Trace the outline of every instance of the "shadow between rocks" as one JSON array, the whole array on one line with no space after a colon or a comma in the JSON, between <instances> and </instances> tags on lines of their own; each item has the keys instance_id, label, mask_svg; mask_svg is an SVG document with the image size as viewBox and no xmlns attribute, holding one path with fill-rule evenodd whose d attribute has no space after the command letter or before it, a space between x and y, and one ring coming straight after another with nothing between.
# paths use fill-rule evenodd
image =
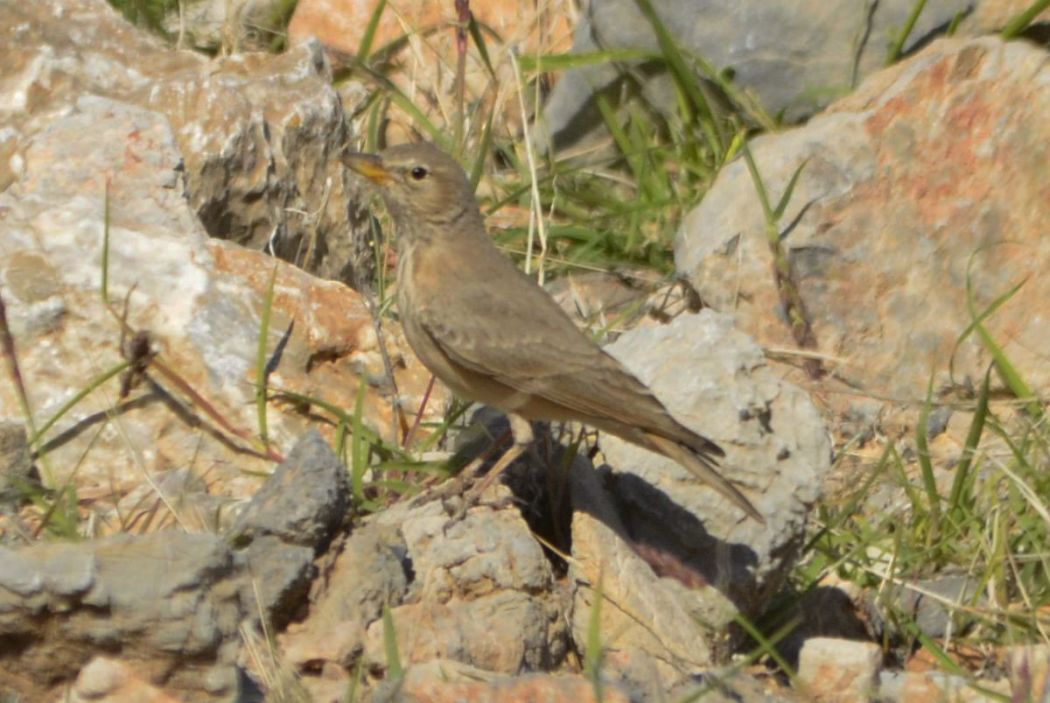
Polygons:
<instances>
[{"instance_id":1,"label":"shadow between rocks","mask_svg":"<svg viewBox=\"0 0 1050 703\"><path fill-rule=\"evenodd\" d=\"M556 549L543 548L557 573L565 573L568 565L558 553L573 554L572 525L574 511L586 513L609 528L661 577L673 578L691 589L714 587L733 603L740 612L751 615L754 609L755 569L760 558L751 545L727 542L708 532L702 518L675 502L670 496L634 474L615 471L606 464L595 469L586 446L581 444L574 452L561 433L547 423L533 423L534 443L501 477L533 533ZM456 448L459 456L477 456L510 429L506 416L490 408L481 408L473 414L471 424L483 428L481 432L463 433L471 437ZM597 490L581 490L569 480L570 472L591 472L591 478L582 482ZM485 472L503 454L498 449L484 467Z\"/></svg>"}]
</instances>

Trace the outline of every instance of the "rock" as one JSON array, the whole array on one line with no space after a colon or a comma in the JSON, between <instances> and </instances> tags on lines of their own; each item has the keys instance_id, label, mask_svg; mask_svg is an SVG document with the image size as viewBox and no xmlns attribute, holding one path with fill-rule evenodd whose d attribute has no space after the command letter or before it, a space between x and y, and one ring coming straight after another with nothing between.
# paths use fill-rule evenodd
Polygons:
<instances>
[{"instance_id":1,"label":"rock","mask_svg":"<svg viewBox=\"0 0 1050 703\"><path fill-rule=\"evenodd\" d=\"M27 492L38 482L32 461L24 424L20 422L8 421L0 421L0 509L13 507L23 500Z\"/></svg>"},{"instance_id":2,"label":"rock","mask_svg":"<svg viewBox=\"0 0 1050 703\"><path fill-rule=\"evenodd\" d=\"M982 605L985 597L977 595L981 592L981 583L972 576L946 574L934 578L918 580L908 585L890 586L880 594L880 601L887 603L891 612L901 612L912 621L924 635L936 640L960 634L957 613L957 608L969 608Z\"/></svg>"},{"instance_id":3,"label":"rock","mask_svg":"<svg viewBox=\"0 0 1050 703\"><path fill-rule=\"evenodd\" d=\"M932 372L935 392L979 385L991 356L975 334L959 338L972 322L967 290L969 285L975 311L985 311L993 301L1024 280L1012 298L983 323L1036 393L1050 388L1050 370L1039 351L1050 334L1050 314L1042 309L1050 295L1050 280L1040 274L1050 263L1044 225L1050 218L1050 201L1045 192L1048 135L1042 117L1050 107L1050 67L1045 50L1026 43L984 38L938 40L907 61L872 76L856 92L801 128L756 139L750 146L766 188L775 202L801 164L806 164L779 226L789 228L782 239L813 326L818 352L830 356L826 369L850 388L850 394L827 399L838 414L848 414L850 397L892 397L903 403L922 401ZM675 261L709 306L734 314L738 326L769 348L797 348L783 318L763 218L746 165L742 159L724 168L704 200L684 221L676 242Z\"/></svg>"},{"instance_id":4,"label":"rock","mask_svg":"<svg viewBox=\"0 0 1050 703\"><path fill-rule=\"evenodd\" d=\"M316 571L313 564L314 548L285 543L275 536L265 535L255 538L239 555L239 562L244 565L245 577L243 581L241 598L244 603L255 604L254 612L273 630L280 630L291 620L298 615L306 600L311 581Z\"/></svg>"},{"instance_id":5,"label":"rock","mask_svg":"<svg viewBox=\"0 0 1050 703\"><path fill-rule=\"evenodd\" d=\"M36 573L21 590L0 591L0 638L20 644L0 650L0 669L32 681L43 689L81 675L86 692L117 687L103 662L83 675L80 670L102 650L136 662L135 669L146 682L163 682L166 691L180 692L201 700L234 695L239 688L236 661L240 643L239 626L253 615L238 597L238 573L233 556L222 540L214 536L167 532L138 537L125 535L77 544L59 543L32 545L14 554L16 569ZM11 552L0 551L1 573L10 573ZM9 578L2 583L6 589L12 584Z\"/></svg>"},{"instance_id":6,"label":"rock","mask_svg":"<svg viewBox=\"0 0 1050 703\"><path fill-rule=\"evenodd\" d=\"M852 89L860 78L884 66L888 47L914 8L912 0L894 0L870 5L844 0L833 2L724 2L698 3L679 0L650 0L653 7L680 47L706 59L717 71L731 73L734 85L754 94L769 114L782 114L788 122L798 121ZM564 150L574 145L603 123L593 99L600 92L615 97L617 83L625 82L641 92L646 102L672 114L678 99L671 79L645 61L632 63L611 62L572 69L561 76L544 108L545 128L538 130L537 143ZM656 34L635 0L594 0L583 13L575 34L573 53L639 48L659 52ZM939 0L926 3L903 49L910 52L947 26L958 13L964 13L975 4L964 0Z\"/></svg>"},{"instance_id":7,"label":"rock","mask_svg":"<svg viewBox=\"0 0 1050 703\"><path fill-rule=\"evenodd\" d=\"M797 670L801 648L806 641L818 637L859 641L878 641L878 633L869 623L870 614L866 608L862 609L857 602L865 598L865 594L861 588L849 582L840 582L836 577L826 577L819 585L808 589L800 594L787 588L777 595L777 599L767 610L778 615L772 628L793 619L798 624L776 643L777 650L791 668Z\"/></svg>"},{"instance_id":8,"label":"rock","mask_svg":"<svg viewBox=\"0 0 1050 703\"><path fill-rule=\"evenodd\" d=\"M377 516L378 524L401 526L414 578L404 604L390 608L403 663L417 663L433 658L449 658L492 671L511 674L554 667L566 655L565 629L549 563L515 507L496 510L482 506L471 510L462 520L451 524L439 501L413 508L397 506ZM382 622L374 622L368 627L364 657L373 666L386 667Z\"/></svg>"},{"instance_id":9,"label":"rock","mask_svg":"<svg viewBox=\"0 0 1050 703\"><path fill-rule=\"evenodd\" d=\"M805 640L799 659L798 682L813 700L825 703L864 703L872 699L882 661L882 652L876 643L822 637Z\"/></svg>"},{"instance_id":10,"label":"rock","mask_svg":"<svg viewBox=\"0 0 1050 703\"><path fill-rule=\"evenodd\" d=\"M738 482L767 522L765 527L750 519L711 489L699 484L688 472L673 461L604 434L599 441L608 464L614 469L609 490L616 497L626 531L637 542L677 557L704 582L721 590L746 613L754 613L768 594L777 589L797 554L808 509L819 497L823 478L830 467L831 444L820 414L804 392L778 379L755 343L736 330L730 317L706 310L697 315L681 315L669 324L635 328L605 348L653 390L678 420L719 444L726 452L720 471Z\"/></svg>"},{"instance_id":11,"label":"rock","mask_svg":"<svg viewBox=\"0 0 1050 703\"><path fill-rule=\"evenodd\" d=\"M601 646L617 654L607 663L607 672L637 698L645 699L683 684L692 676L710 668L727 649L724 629L737 610L721 591L699 577L687 586L672 578L663 578L642 555L623 523L615 497L603 485L594 471L574 467L570 475L570 489L573 497L571 581L574 585L572 632L578 649L587 645L596 607L600 608ZM679 516L668 515L668 524Z\"/></svg>"},{"instance_id":12,"label":"rock","mask_svg":"<svg viewBox=\"0 0 1050 703\"><path fill-rule=\"evenodd\" d=\"M951 675L935 671L916 672L912 671L902 672L883 671L880 677L879 699L900 703L927 703L931 701L951 701L951 703L985 703L990 700L995 700L980 689L996 694L1002 699L1009 699L1012 693L1008 682L974 681L967 677Z\"/></svg>"},{"instance_id":13,"label":"rock","mask_svg":"<svg viewBox=\"0 0 1050 703\"><path fill-rule=\"evenodd\" d=\"M185 466L207 476L208 486L228 503L253 494L273 461L260 453L254 383L260 321L272 272L276 268L269 340L271 388L291 391L345 408L354 408L361 383L366 384L363 420L383 437L393 439L394 423L383 347L390 358L405 407L418 407L430 376L409 353L396 327L386 327L382 346L365 300L339 283L320 281L269 256L208 237L179 185L183 158L171 125L163 115L128 102L87 95L69 106L57 98L35 117L20 149L20 177L0 194L0 286L30 401L40 427L83 387L122 360L122 326L100 298L105 192L108 177L110 221L108 293L118 316L128 295L127 324L148 333L157 360L178 375L181 384L151 366L148 378L120 399L120 379L110 380L63 415L47 433L42 445L54 470L50 479L60 486L76 467L77 489L116 501L147 482L144 478ZM277 454L314 422L304 406L270 401L268 409L270 448ZM64 18L91 34L101 20L87 11L88 0L71 0ZM0 383L0 420L21 418L20 405L11 384ZM26 53L54 69L46 43L38 45L23 37ZM18 6L0 3L0 15L36 11L51 1ZM149 485L166 516L177 502ZM444 391L437 389L430 412L439 412ZM66 84L55 74L53 92L62 93ZM114 69L115 83L128 76ZM212 515L230 514L219 505ZM107 36L95 50L109 48Z\"/></svg>"},{"instance_id":14,"label":"rock","mask_svg":"<svg viewBox=\"0 0 1050 703\"><path fill-rule=\"evenodd\" d=\"M343 542L330 550L329 561L321 567L325 577L314 582L307 616L301 622L293 623L280 637L281 648L287 661L299 670L314 672L321 671L326 663L333 663L335 671L342 671L342 680L349 681L353 666L362 652L366 628L381 616L384 607L399 604L408 591L412 567L405 544L396 527L371 524L357 529Z\"/></svg>"},{"instance_id":15,"label":"rock","mask_svg":"<svg viewBox=\"0 0 1050 703\"><path fill-rule=\"evenodd\" d=\"M330 682L335 665L347 681L362 657L367 671L382 672L388 667L382 609L389 608L400 659L407 666L440 657L501 674L553 669L564 659L567 645L563 603L555 592L550 565L514 507L496 510L483 506L471 509L462 521L451 523L440 501L396 504L375 515L353 532L331 564L321 567L327 578L315 586L308 615L280 639L287 658L299 668L306 685L317 693L330 687L308 675L320 671Z\"/></svg>"},{"instance_id":16,"label":"rock","mask_svg":"<svg viewBox=\"0 0 1050 703\"><path fill-rule=\"evenodd\" d=\"M86 703L90 701L94 703L179 703L179 699L152 685L141 677L130 664L114 659L98 656L82 669L66 700L72 703Z\"/></svg>"},{"instance_id":17,"label":"rock","mask_svg":"<svg viewBox=\"0 0 1050 703\"><path fill-rule=\"evenodd\" d=\"M551 642L553 633L564 634L556 612L546 606L542 598L519 592L497 592L468 599L452 599L446 603L429 600L401 605L391 609L393 632L403 663L412 664L438 659L454 659L476 667L501 673L519 673L553 668L565 654L564 642ZM386 631L381 619L369 626L365 641L365 660L371 669L384 670L389 664L385 649Z\"/></svg>"},{"instance_id":18,"label":"rock","mask_svg":"<svg viewBox=\"0 0 1050 703\"><path fill-rule=\"evenodd\" d=\"M272 535L289 544L300 545L319 551L329 543L340 525L347 520L351 497L346 468L315 429L300 438L287 457L239 516L230 532L235 541L248 541L263 535Z\"/></svg>"},{"instance_id":19,"label":"rock","mask_svg":"<svg viewBox=\"0 0 1050 703\"><path fill-rule=\"evenodd\" d=\"M450 660L433 660L425 664L408 667L402 680L384 685L377 690L372 700L378 703L382 701L413 703L453 703L459 701L475 701L487 703L516 703L520 701L541 701L548 703L628 703L631 699L613 686L603 686L599 694L593 682L579 675L549 674L529 674L511 677L497 675Z\"/></svg>"},{"instance_id":20,"label":"rock","mask_svg":"<svg viewBox=\"0 0 1050 703\"><path fill-rule=\"evenodd\" d=\"M372 249L366 216L356 214L359 193L335 156L349 139L341 100L331 84L330 70L316 42L279 56L255 54L210 59L192 52L175 52L124 22L104 0L43 0L0 5L0 24L14 29L0 51L7 78L0 92L0 113L11 137L4 148L15 154L0 169L19 164L7 177L0 171L0 182L21 179L26 151L36 136L72 110L82 96L94 95L159 113L170 124L176 143L178 172L169 172L166 186L174 197L186 196L208 234L276 254L322 276L349 282L370 280ZM115 162L95 173L91 196L101 209L101 185L106 173L120 170ZM78 168L80 144L71 142L64 170ZM120 228L129 204L114 201L114 226Z\"/></svg>"}]
</instances>

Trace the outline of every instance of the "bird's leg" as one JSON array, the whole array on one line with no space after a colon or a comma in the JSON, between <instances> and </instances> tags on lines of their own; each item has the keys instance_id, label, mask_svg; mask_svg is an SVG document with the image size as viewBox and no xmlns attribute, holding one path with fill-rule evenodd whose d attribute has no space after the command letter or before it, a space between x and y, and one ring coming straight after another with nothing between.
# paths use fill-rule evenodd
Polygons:
<instances>
[{"instance_id":1,"label":"bird's leg","mask_svg":"<svg viewBox=\"0 0 1050 703\"><path fill-rule=\"evenodd\" d=\"M513 444L501 457L485 476L469 489L463 498L463 502L454 515L455 519L462 518L468 509L477 503L484 492L508 467L516 461L526 449L532 445L534 437L530 423L525 419L513 414L508 414L508 419L510 423L513 436Z\"/></svg>"}]
</instances>

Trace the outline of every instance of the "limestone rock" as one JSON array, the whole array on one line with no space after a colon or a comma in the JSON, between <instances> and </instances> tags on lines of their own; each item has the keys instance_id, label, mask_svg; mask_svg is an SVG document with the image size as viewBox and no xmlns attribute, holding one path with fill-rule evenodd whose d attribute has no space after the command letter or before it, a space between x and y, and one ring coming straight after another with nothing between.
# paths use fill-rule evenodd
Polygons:
<instances>
[{"instance_id":1,"label":"limestone rock","mask_svg":"<svg viewBox=\"0 0 1050 703\"><path fill-rule=\"evenodd\" d=\"M976 315L1020 283L1013 297L984 321L990 335L1037 393L1050 388L1050 370L1041 351L1050 333L1050 313L1043 309L1050 296L1050 280L1041 274L1050 264L1050 252L1045 235L1050 199L1046 197L1047 122L1042 118L1050 107L1047 52L1027 43L987 38L939 40L908 60L871 77L851 96L801 128L756 139L751 147L767 190L776 201L799 166L806 163L781 223L784 246L813 325L819 352L832 358L825 367L848 386L859 404L865 395L921 404L932 372L935 392L979 386L991 357L977 334L963 335ZM780 306L762 214L746 164L740 160L724 168L704 200L684 221L676 243L676 264L710 306L734 315L739 327L767 347L796 348ZM853 400L830 398L848 416Z\"/></svg>"},{"instance_id":2,"label":"limestone rock","mask_svg":"<svg viewBox=\"0 0 1050 703\"><path fill-rule=\"evenodd\" d=\"M349 139L341 101L330 81L330 71L317 43L304 45L284 55L246 54L212 59L190 52L176 52L125 22L104 0L45 0L0 5L0 25L13 29L0 51L7 78L0 86L0 114L7 128L0 149L12 154L0 164L0 184L18 180L24 169L24 154L34 137L71 110L82 96L95 95L160 113L171 124L183 178L171 178L172 196L187 197L209 235L231 240L258 250L269 250L321 276L351 282L368 281L372 264L365 219L355 214L358 195L336 156Z\"/></svg>"}]
</instances>

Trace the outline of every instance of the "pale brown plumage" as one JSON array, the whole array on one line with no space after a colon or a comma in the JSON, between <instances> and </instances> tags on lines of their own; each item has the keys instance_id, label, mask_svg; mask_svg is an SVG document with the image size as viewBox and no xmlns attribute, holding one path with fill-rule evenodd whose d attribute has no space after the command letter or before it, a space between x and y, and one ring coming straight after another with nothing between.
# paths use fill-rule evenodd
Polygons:
<instances>
[{"instance_id":1,"label":"pale brown plumage","mask_svg":"<svg viewBox=\"0 0 1050 703\"><path fill-rule=\"evenodd\" d=\"M398 305L407 340L423 363L456 394L528 420L577 420L673 459L761 523L765 521L747 498L715 470L714 458L725 455L717 445L678 423L646 386L584 334L542 288L516 268L491 242L465 172L451 157L430 144L398 145L375 155L346 152L343 163L377 184L396 225L399 244Z\"/></svg>"}]
</instances>

